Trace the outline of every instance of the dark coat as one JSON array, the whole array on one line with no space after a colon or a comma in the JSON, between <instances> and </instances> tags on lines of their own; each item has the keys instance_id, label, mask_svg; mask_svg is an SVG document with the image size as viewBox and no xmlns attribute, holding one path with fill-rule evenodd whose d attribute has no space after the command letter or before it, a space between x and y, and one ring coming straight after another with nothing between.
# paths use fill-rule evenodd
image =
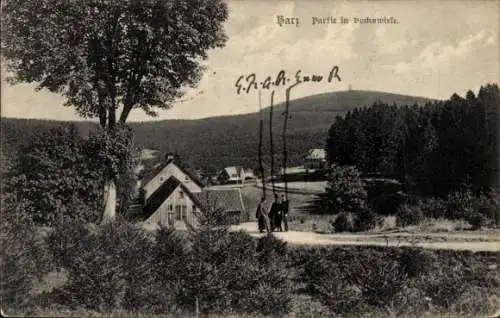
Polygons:
<instances>
[{"instance_id":1,"label":"dark coat","mask_svg":"<svg viewBox=\"0 0 500 318\"><path fill-rule=\"evenodd\" d=\"M287 215L289 211L289 202L288 200L284 200L283 202L282 200L282 210L284 215Z\"/></svg>"},{"instance_id":2,"label":"dark coat","mask_svg":"<svg viewBox=\"0 0 500 318\"><path fill-rule=\"evenodd\" d=\"M272 215L273 216L278 214L282 209L282 205L280 203L274 202L273 203L270 210L270 215Z\"/></svg>"}]
</instances>

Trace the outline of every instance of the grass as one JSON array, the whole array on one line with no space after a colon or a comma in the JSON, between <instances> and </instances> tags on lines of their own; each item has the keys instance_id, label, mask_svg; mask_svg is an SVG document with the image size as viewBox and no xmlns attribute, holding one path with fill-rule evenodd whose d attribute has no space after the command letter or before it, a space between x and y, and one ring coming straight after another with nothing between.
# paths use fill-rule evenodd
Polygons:
<instances>
[{"instance_id":1,"label":"grass","mask_svg":"<svg viewBox=\"0 0 500 318\"><path fill-rule=\"evenodd\" d=\"M263 196L264 191L258 188L251 184L249 184L246 186L241 188L241 191L246 210L249 216L249 220L251 221L255 220L255 212L262 196ZM290 207L289 216L292 217L303 215L303 216L307 215L301 210L310 200L314 198L314 195L294 194L288 194L288 198L290 202ZM274 199L272 190L265 190L266 199L270 204ZM277 191L278 196L284 192Z\"/></svg>"},{"instance_id":2,"label":"grass","mask_svg":"<svg viewBox=\"0 0 500 318\"><path fill-rule=\"evenodd\" d=\"M335 220L336 215L322 215L312 214L307 211L306 207L316 196L309 194L304 194L290 193L288 196L290 201L289 224L290 229L296 231L314 232L327 233L332 231L331 225L331 221ZM462 220L455 220L426 218L417 225L402 227L396 227L396 216L384 216L381 223L367 233L381 233L394 231L416 233L448 233L468 231L471 227L468 223ZM258 188L253 184L247 184L240 188L248 216L248 221L255 221L255 212L260 199L263 194L263 190ZM266 198L270 204L273 200L273 192L266 189ZM305 186L309 182L292 182L290 186L300 185ZM283 192L277 191L278 196Z\"/></svg>"}]
</instances>

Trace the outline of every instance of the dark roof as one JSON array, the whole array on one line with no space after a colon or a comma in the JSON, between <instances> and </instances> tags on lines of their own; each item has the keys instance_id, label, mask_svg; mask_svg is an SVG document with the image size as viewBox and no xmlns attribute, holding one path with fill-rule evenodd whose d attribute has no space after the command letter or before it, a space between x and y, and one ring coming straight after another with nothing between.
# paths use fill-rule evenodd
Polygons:
<instances>
[{"instance_id":1,"label":"dark roof","mask_svg":"<svg viewBox=\"0 0 500 318\"><path fill-rule=\"evenodd\" d=\"M204 189L202 192L193 194L199 199L197 200L205 204L204 207L208 204L212 205L213 204L227 211L245 211L242 197L240 189Z\"/></svg>"},{"instance_id":2,"label":"dark roof","mask_svg":"<svg viewBox=\"0 0 500 318\"><path fill-rule=\"evenodd\" d=\"M145 205L143 209L143 218L145 219L152 215L161 205L172 193L176 188L180 185L186 195L187 194L198 206L202 207L201 203L195 195L181 183L178 179L172 176L165 181L162 185L155 190L147 200Z\"/></svg>"},{"instance_id":3,"label":"dark roof","mask_svg":"<svg viewBox=\"0 0 500 318\"><path fill-rule=\"evenodd\" d=\"M145 185L150 181L164 169L168 164L172 163L176 165L179 169L187 175L199 186L203 188L204 184L198 179L196 175L187 169L178 164L176 164L173 160L169 160L163 164L162 163L158 163L143 174L145 175L141 178L142 184L143 185Z\"/></svg>"}]
</instances>

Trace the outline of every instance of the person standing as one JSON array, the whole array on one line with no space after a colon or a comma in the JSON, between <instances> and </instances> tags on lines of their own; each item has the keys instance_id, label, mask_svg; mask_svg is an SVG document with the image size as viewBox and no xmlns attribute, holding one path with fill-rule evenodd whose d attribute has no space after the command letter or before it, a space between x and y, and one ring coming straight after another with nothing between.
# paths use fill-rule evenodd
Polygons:
<instances>
[{"instance_id":1,"label":"person standing","mask_svg":"<svg viewBox=\"0 0 500 318\"><path fill-rule=\"evenodd\" d=\"M282 204L281 202L282 208L282 221L284 224L284 228L287 233L288 229L288 222L287 217L289 210L289 202L286 196L283 193L282 198ZM281 224L280 225L281 227Z\"/></svg>"},{"instance_id":2,"label":"person standing","mask_svg":"<svg viewBox=\"0 0 500 318\"><path fill-rule=\"evenodd\" d=\"M281 212L281 203L279 198L278 195L275 195L275 200L272 205L270 211L269 216L271 224L271 231L277 230L275 229L279 227L281 227L281 216L280 218Z\"/></svg>"},{"instance_id":3,"label":"person standing","mask_svg":"<svg viewBox=\"0 0 500 318\"><path fill-rule=\"evenodd\" d=\"M257 207L256 216L256 217L258 221L258 229L260 233L262 233L266 230L268 232L270 232L268 215L267 210L266 201L265 197L262 197L260 202Z\"/></svg>"}]
</instances>

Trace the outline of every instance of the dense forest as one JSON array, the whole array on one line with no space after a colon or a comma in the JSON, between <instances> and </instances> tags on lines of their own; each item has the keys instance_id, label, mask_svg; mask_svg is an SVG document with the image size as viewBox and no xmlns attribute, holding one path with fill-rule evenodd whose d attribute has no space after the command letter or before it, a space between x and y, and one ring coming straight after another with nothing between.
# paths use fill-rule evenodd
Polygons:
<instances>
[{"instance_id":1,"label":"dense forest","mask_svg":"<svg viewBox=\"0 0 500 318\"><path fill-rule=\"evenodd\" d=\"M259 113L252 113L243 115L217 117L195 120L172 120L135 123L130 124L135 134L135 141L139 147L177 153L186 165L193 169L201 168L208 173L212 173L226 166L239 165L258 169ZM292 165L301 164L303 157L310 148L324 147L328 129L336 115L343 115L354 108L379 102L402 105L413 104L424 105L429 99L417 97L370 91L347 91L314 95L290 101L290 116L287 132L288 163ZM1 122L2 144L2 154L8 156L16 151L22 145L27 145L34 134L39 134L63 123L57 121L2 118ZM273 111L273 136L276 168L281 166L283 116L284 104L277 101ZM270 167L269 118L271 109L267 106L263 111L264 128L263 137L263 157L265 166ZM87 136L90 131L97 128L97 123L89 122L74 122L82 136Z\"/></svg>"},{"instance_id":2,"label":"dense forest","mask_svg":"<svg viewBox=\"0 0 500 318\"><path fill-rule=\"evenodd\" d=\"M449 100L429 103L422 107L380 103L376 103L370 107L357 108L349 112L343 117L337 116L328 133L327 146L329 161L344 165L355 165L362 173L379 174L385 177L393 177L403 182L408 190L426 196L443 196L465 186L477 193L498 185L499 117L500 94L497 84L489 84L481 87L477 95L469 90L464 98L454 94Z\"/></svg>"}]
</instances>

